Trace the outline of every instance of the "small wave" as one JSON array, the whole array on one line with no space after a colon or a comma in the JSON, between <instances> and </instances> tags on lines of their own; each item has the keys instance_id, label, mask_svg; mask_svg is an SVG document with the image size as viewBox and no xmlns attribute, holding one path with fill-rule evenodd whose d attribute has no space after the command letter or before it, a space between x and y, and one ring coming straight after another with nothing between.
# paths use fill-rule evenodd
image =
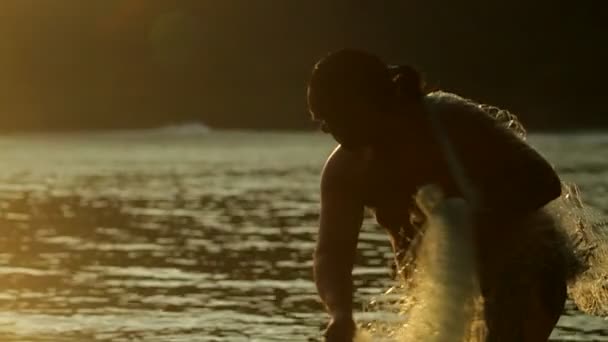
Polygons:
<instances>
[{"instance_id":1,"label":"small wave","mask_svg":"<svg viewBox=\"0 0 608 342\"><path fill-rule=\"evenodd\" d=\"M211 128L201 123L197 122L193 122L189 123L185 123L160 127L147 130L148 132L153 133L158 133L172 135L196 135L209 133L211 130Z\"/></svg>"},{"instance_id":2,"label":"small wave","mask_svg":"<svg viewBox=\"0 0 608 342\"><path fill-rule=\"evenodd\" d=\"M105 139L109 137L113 138L132 140L164 139L185 138L193 138L205 136L210 133L212 129L200 122L190 122L186 123L183 123L150 128L124 129L90 132L82 131L75 134L79 137L84 136L88 138L98 137L102 139Z\"/></svg>"}]
</instances>

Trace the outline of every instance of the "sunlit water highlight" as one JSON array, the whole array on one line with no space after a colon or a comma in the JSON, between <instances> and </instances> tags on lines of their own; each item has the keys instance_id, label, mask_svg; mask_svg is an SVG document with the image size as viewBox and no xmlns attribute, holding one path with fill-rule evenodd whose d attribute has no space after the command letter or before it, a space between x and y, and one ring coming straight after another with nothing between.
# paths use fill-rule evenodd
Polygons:
<instances>
[{"instance_id":1,"label":"sunlit water highlight","mask_svg":"<svg viewBox=\"0 0 608 342\"><path fill-rule=\"evenodd\" d=\"M311 258L316 230L318 202L318 175L324 159L333 146L326 136L304 133L211 132L206 134L176 134L164 132L140 133L37 135L0 137L0 228L0 341L317 341L326 322L311 279ZM530 140L555 163L563 177L579 183L588 203L604 213L608 212L608 135L533 135ZM357 308L372 307L369 303L394 284L391 278L391 250L385 235L369 218L361 235L359 259L355 272ZM608 341L608 320L585 316L569 308L555 331L554 340ZM390 312L373 310L357 314L360 321L400 319Z\"/></svg>"}]
</instances>

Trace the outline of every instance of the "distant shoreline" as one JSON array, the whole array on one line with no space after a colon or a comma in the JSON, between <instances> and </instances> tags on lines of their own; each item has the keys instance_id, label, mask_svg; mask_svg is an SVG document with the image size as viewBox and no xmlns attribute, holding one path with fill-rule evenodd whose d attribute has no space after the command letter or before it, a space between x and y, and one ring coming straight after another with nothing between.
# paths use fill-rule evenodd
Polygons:
<instances>
[{"instance_id":1,"label":"distant shoreline","mask_svg":"<svg viewBox=\"0 0 608 342\"><path fill-rule=\"evenodd\" d=\"M186 130L193 133L202 133L214 131L224 132L281 133L313 133L318 132L318 129L304 128L279 128L271 127L263 128L241 127L211 127L201 123L187 123L183 124L170 124L163 126L122 127L100 128L80 128L52 129L48 130L36 129L4 130L0 129L0 135L5 136L15 135L46 134L85 134L116 133L120 132L127 133L155 132L168 132L171 130ZM586 134L608 134L608 126L602 127L592 126L590 127L561 128L527 129L527 132L531 134L571 134L575 135ZM197 132L193 132L195 127Z\"/></svg>"}]
</instances>

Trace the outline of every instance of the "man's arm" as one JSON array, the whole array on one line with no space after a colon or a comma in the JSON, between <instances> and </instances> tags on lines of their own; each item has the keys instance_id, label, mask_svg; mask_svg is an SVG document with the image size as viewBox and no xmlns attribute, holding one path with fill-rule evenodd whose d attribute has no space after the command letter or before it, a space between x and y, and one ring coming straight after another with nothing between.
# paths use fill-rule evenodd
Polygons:
<instances>
[{"instance_id":1,"label":"man's arm","mask_svg":"<svg viewBox=\"0 0 608 342\"><path fill-rule=\"evenodd\" d=\"M360 194L361 190L360 173L351 169L350 156L343 155L350 152L336 151L329 159L323 171L321 183L321 202L320 225L316 248L314 254L314 279L319 295L332 319L332 323L343 322L352 323L352 310L353 290L352 271L355 259L359 231L362 223L364 206ZM346 334L354 333L354 322L351 327L343 328L351 331L333 333Z\"/></svg>"},{"instance_id":2,"label":"man's arm","mask_svg":"<svg viewBox=\"0 0 608 342\"><path fill-rule=\"evenodd\" d=\"M496 122L492 122L487 129L486 134L482 134L482 139L486 137L495 160L497 160L495 167L496 172L488 182L486 194L489 203L494 203L493 207L502 208L510 208L523 213L537 210L561 195L561 180L549 162L535 149Z\"/></svg>"},{"instance_id":3,"label":"man's arm","mask_svg":"<svg viewBox=\"0 0 608 342\"><path fill-rule=\"evenodd\" d=\"M527 213L538 209L560 196L561 192L561 182L556 172L550 164L539 152L476 106L468 111L468 119L454 125L467 125L459 128L461 136L457 145L461 157L467 160L467 172L479 189L484 207L493 211Z\"/></svg>"}]
</instances>

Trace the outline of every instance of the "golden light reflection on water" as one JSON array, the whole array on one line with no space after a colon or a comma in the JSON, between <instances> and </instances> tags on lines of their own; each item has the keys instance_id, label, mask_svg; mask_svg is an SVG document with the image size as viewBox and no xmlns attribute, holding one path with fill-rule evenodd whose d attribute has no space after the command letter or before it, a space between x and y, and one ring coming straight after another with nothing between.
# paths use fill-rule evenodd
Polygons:
<instances>
[{"instance_id":1,"label":"golden light reflection on water","mask_svg":"<svg viewBox=\"0 0 608 342\"><path fill-rule=\"evenodd\" d=\"M0 151L7 166L0 171L0 340L5 341L181 341L201 339L239 341L318 340L327 317L322 312L311 278L311 258L317 221L318 172L332 144L325 136L298 134L228 133L174 137L161 133L165 148L158 150L159 134L137 136L129 134L57 137L0 138ZM381 301L391 296L378 296L393 285L390 275L390 247L383 233L368 222L361 236L359 264L355 271L357 308L369 307L356 315L361 323L400 319L389 310L372 310L371 297ZM565 336L592 334L596 337L604 333L599 322L572 314L561 333ZM567 175L584 179L583 184L592 190L596 183L581 170L573 169ZM23 155L44 148L46 153L37 158L24 158ZM596 204L608 200L605 194L590 192ZM567 172L570 160L562 155L562 166ZM571 331L567 326L578 319L584 320ZM577 159L580 153L574 150L571 158ZM546 147L555 142L545 137Z\"/></svg>"}]
</instances>

